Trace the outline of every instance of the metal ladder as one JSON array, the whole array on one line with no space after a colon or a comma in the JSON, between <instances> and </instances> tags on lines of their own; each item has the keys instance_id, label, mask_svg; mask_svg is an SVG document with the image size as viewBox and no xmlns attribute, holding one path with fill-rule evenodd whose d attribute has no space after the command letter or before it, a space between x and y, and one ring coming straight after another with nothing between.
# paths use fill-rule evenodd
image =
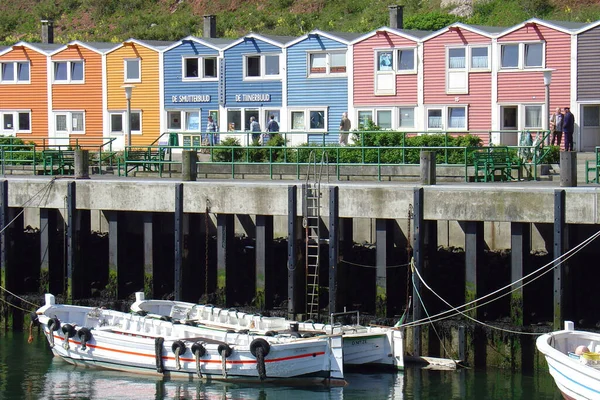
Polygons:
<instances>
[{"instance_id":1,"label":"metal ladder","mask_svg":"<svg viewBox=\"0 0 600 400\"><path fill-rule=\"evenodd\" d=\"M327 152L323 152L320 164L320 168L317 168L316 154L313 150L309 156L308 167L304 189L303 223L305 230L305 249L306 271L306 311L308 319L316 319L319 315L319 276L320 254L320 227L321 205L321 181L323 173L323 167L328 164ZM327 170L327 181L329 181L328 168Z\"/></svg>"}]
</instances>

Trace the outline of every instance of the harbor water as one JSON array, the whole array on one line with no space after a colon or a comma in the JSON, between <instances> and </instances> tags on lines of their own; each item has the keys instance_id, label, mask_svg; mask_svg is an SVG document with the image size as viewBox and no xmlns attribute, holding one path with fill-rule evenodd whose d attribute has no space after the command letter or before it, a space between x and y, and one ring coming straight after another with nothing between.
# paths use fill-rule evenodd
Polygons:
<instances>
[{"instance_id":1,"label":"harbor water","mask_svg":"<svg viewBox=\"0 0 600 400\"><path fill-rule=\"evenodd\" d=\"M435 371L409 367L404 372L374 371L350 371L346 373L348 385L344 387L287 387L260 385L243 385L181 380L170 380L76 367L53 357L44 337L35 330L33 344L27 344L28 333L15 332L0 333L0 400L43 399L103 399L250 399L254 400L279 399L293 400L358 399L380 400L389 399L471 399L560 400L561 396L547 371L540 371L533 374L513 373L509 371L490 369L484 371L467 369L456 371Z\"/></svg>"}]
</instances>

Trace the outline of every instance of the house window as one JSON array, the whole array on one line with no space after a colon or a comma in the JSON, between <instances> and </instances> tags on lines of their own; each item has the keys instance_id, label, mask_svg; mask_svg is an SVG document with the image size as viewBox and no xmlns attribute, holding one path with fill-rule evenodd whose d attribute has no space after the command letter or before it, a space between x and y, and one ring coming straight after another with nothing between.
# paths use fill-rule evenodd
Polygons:
<instances>
[{"instance_id":1,"label":"house window","mask_svg":"<svg viewBox=\"0 0 600 400\"><path fill-rule=\"evenodd\" d=\"M125 71L125 82L141 82L141 59L124 59Z\"/></svg>"},{"instance_id":2,"label":"house window","mask_svg":"<svg viewBox=\"0 0 600 400\"><path fill-rule=\"evenodd\" d=\"M393 69L393 52L390 50L386 51L378 51L377 54L377 61L378 59L377 70L380 71L392 71Z\"/></svg>"},{"instance_id":3,"label":"house window","mask_svg":"<svg viewBox=\"0 0 600 400\"><path fill-rule=\"evenodd\" d=\"M468 72L466 60L466 55L467 47L460 47L458 48L448 48L447 53L447 65L446 88L446 93L468 93Z\"/></svg>"},{"instance_id":4,"label":"house window","mask_svg":"<svg viewBox=\"0 0 600 400\"><path fill-rule=\"evenodd\" d=\"M291 129L294 130L304 130L305 126L304 121L304 112L302 111L295 111L291 112Z\"/></svg>"},{"instance_id":5,"label":"house window","mask_svg":"<svg viewBox=\"0 0 600 400\"><path fill-rule=\"evenodd\" d=\"M28 111L0 111L0 120L2 123L2 131L8 134L17 133L31 133L31 113Z\"/></svg>"},{"instance_id":6,"label":"house window","mask_svg":"<svg viewBox=\"0 0 600 400\"><path fill-rule=\"evenodd\" d=\"M429 109L428 112L428 118L427 125L428 129L443 129L442 120L442 110L440 109Z\"/></svg>"},{"instance_id":7,"label":"house window","mask_svg":"<svg viewBox=\"0 0 600 400\"><path fill-rule=\"evenodd\" d=\"M182 126L181 121L181 112L179 111L167 111L167 129L172 130L180 130Z\"/></svg>"},{"instance_id":8,"label":"house window","mask_svg":"<svg viewBox=\"0 0 600 400\"><path fill-rule=\"evenodd\" d=\"M126 126L127 114L126 112L121 112L117 113L110 113L110 127L111 133L124 133L127 128ZM141 111L131 111L131 117L130 122L131 130L132 134L141 134Z\"/></svg>"},{"instance_id":9,"label":"house window","mask_svg":"<svg viewBox=\"0 0 600 400\"><path fill-rule=\"evenodd\" d=\"M241 121L241 110L228 110L227 113L227 121L228 131L236 131L243 130L242 124Z\"/></svg>"},{"instance_id":10,"label":"house window","mask_svg":"<svg viewBox=\"0 0 600 400\"><path fill-rule=\"evenodd\" d=\"M538 67L542 67L543 63L543 53L542 55L543 47L543 43L534 43L532 44L525 44L525 68Z\"/></svg>"},{"instance_id":11,"label":"house window","mask_svg":"<svg viewBox=\"0 0 600 400\"><path fill-rule=\"evenodd\" d=\"M55 113L55 128L56 132L70 133L77 134L85 134L84 121L84 112L62 112L60 113Z\"/></svg>"},{"instance_id":12,"label":"house window","mask_svg":"<svg viewBox=\"0 0 600 400\"><path fill-rule=\"evenodd\" d=\"M366 128L369 124L369 123L373 121L373 112L371 111L358 111L358 118L359 128Z\"/></svg>"},{"instance_id":13,"label":"house window","mask_svg":"<svg viewBox=\"0 0 600 400\"><path fill-rule=\"evenodd\" d=\"M309 110L310 120L310 128L311 130L316 129L321 130L325 129L325 111L323 110L311 110L310 112Z\"/></svg>"},{"instance_id":14,"label":"house window","mask_svg":"<svg viewBox=\"0 0 600 400\"><path fill-rule=\"evenodd\" d=\"M449 129L466 129L466 107L448 107L448 125Z\"/></svg>"},{"instance_id":15,"label":"house window","mask_svg":"<svg viewBox=\"0 0 600 400\"><path fill-rule=\"evenodd\" d=\"M185 113L184 111L185 119L185 129L188 131L200 131L200 115L199 111L186 111Z\"/></svg>"},{"instance_id":16,"label":"house window","mask_svg":"<svg viewBox=\"0 0 600 400\"><path fill-rule=\"evenodd\" d=\"M338 74L346 72L346 53L336 52L334 53L311 53L308 55L309 59L309 75L319 75Z\"/></svg>"},{"instance_id":17,"label":"house window","mask_svg":"<svg viewBox=\"0 0 600 400\"><path fill-rule=\"evenodd\" d=\"M293 110L290 112L291 130L321 131L325 131L328 125L327 120L327 114L325 109L306 109L302 110Z\"/></svg>"},{"instance_id":18,"label":"house window","mask_svg":"<svg viewBox=\"0 0 600 400\"><path fill-rule=\"evenodd\" d=\"M398 53L398 64L397 71L415 71L415 49L399 49L397 55Z\"/></svg>"},{"instance_id":19,"label":"house window","mask_svg":"<svg viewBox=\"0 0 600 400\"><path fill-rule=\"evenodd\" d=\"M471 47L471 69L489 69L488 47Z\"/></svg>"},{"instance_id":20,"label":"house window","mask_svg":"<svg viewBox=\"0 0 600 400\"><path fill-rule=\"evenodd\" d=\"M518 126L518 110L516 106L501 106L502 123L501 130L517 130Z\"/></svg>"},{"instance_id":21,"label":"house window","mask_svg":"<svg viewBox=\"0 0 600 400\"><path fill-rule=\"evenodd\" d=\"M381 129L388 130L392 129L392 111L390 110L377 110L376 113L376 123Z\"/></svg>"},{"instance_id":22,"label":"house window","mask_svg":"<svg viewBox=\"0 0 600 400\"><path fill-rule=\"evenodd\" d=\"M541 129L542 125L542 105L527 105L524 107L525 115L525 129Z\"/></svg>"},{"instance_id":23,"label":"house window","mask_svg":"<svg viewBox=\"0 0 600 400\"><path fill-rule=\"evenodd\" d=\"M399 122L398 127L401 128L413 128L415 127L414 120L414 108L399 108Z\"/></svg>"},{"instance_id":24,"label":"house window","mask_svg":"<svg viewBox=\"0 0 600 400\"><path fill-rule=\"evenodd\" d=\"M466 69L465 54L465 48L451 48L448 52L448 68L453 69Z\"/></svg>"},{"instance_id":25,"label":"house window","mask_svg":"<svg viewBox=\"0 0 600 400\"><path fill-rule=\"evenodd\" d=\"M62 61L58 62L54 62L54 83L82 83L84 80L84 65L83 61Z\"/></svg>"},{"instance_id":26,"label":"house window","mask_svg":"<svg viewBox=\"0 0 600 400\"><path fill-rule=\"evenodd\" d=\"M30 79L30 67L29 62L4 62L0 64L0 82L12 84L17 83L29 83Z\"/></svg>"},{"instance_id":27,"label":"house window","mask_svg":"<svg viewBox=\"0 0 600 400\"><path fill-rule=\"evenodd\" d=\"M252 56L246 56L244 65L245 69L245 78L274 78L280 75L279 55L254 55Z\"/></svg>"},{"instance_id":28,"label":"house window","mask_svg":"<svg viewBox=\"0 0 600 400\"><path fill-rule=\"evenodd\" d=\"M509 44L501 45L501 68L506 69L542 68L544 65L544 42L538 42L536 43L531 43Z\"/></svg>"},{"instance_id":29,"label":"house window","mask_svg":"<svg viewBox=\"0 0 600 400\"><path fill-rule=\"evenodd\" d=\"M183 75L184 79L216 79L217 77L217 61L216 57L195 57L191 58L183 58Z\"/></svg>"}]
</instances>

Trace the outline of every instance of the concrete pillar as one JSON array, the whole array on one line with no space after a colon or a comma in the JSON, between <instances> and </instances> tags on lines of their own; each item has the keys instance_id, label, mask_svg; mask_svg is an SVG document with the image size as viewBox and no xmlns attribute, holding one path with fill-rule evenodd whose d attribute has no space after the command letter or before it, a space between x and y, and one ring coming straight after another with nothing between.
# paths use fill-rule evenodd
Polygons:
<instances>
[{"instance_id":1,"label":"concrete pillar","mask_svg":"<svg viewBox=\"0 0 600 400\"><path fill-rule=\"evenodd\" d=\"M123 212L113 211L106 211L109 228L109 273L107 287L107 291L110 298L115 299L119 299L123 296L122 270L126 268L126 221Z\"/></svg>"},{"instance_id":2,"label":"concrete pillar","mask_svg":"<svg viewBox=\"0 0 600 400\"><path fill-rule=\"evenodd\" d=\"M562 329L562 322L564 319L564 313L565 309L564 296L565 280L566 276L565 271L565 266L558 258L562 256L565 248L566 229L565 214L565 190L556 190L554 194L554 242L553 255L555 260L554 265L554 297L553 302L554 306L553 325L554 330ZM561 164L561 184L562 182L562 162ZM563 153L569 152L561 152L561 158Z\"/></svg>"},{"instance_id":3,"label":"concrete pillar","mask_svg":"<svg viewBox=\"0 0 600 400\"><path fill-rule=\"evenodd\" d=\"M154 298L154 266L155 262L154 253L154 226L153 222L154 216L150 211L143 214L143 243L144 251L143 255L144 261L144 293L148 299Z\"/></svg>"},{"instance_id":4,"label":"concrete pillar","mask_svg":"<svg viewBox=\"0 0 600 400\"><path fill-rule=\"evenodd\" d=\"M197 181L197 160L198 159L196 151L188 150L182 150L182 181Z\"/></svg>"},{"instance_id":5,"label":"concrete pillar","mask_svg":"<svg viewBox=\"0 0 600 400\"><path fill-rule=\"evenodd\" d=\"M378 317L387 317L388 312L387 275L387 266L388 252L393 245L391 221L386 219L376 219L376 308L377 306L376 313Z\"/></svg>"},{"instance_id":6,"label":"concrete pillar","mask_svg":"<svg viewBox=\"0 0 600 400\"><path fill-rule=\"evenodd\" d=\"M234 257L228 254L233 252L234 236L234 214L217 214L217 291L224 293L223 303L228 307L233 306L233 299L235 291L235 286L236 278L234 266Z\"/></svg>"},{"instance_id":7,"label":"concrete pillar","mask_svg":"<svg viewBox=\"0 0 600 400\"><path fill-rule=\"evenodd\" d=\"M9 226L10 219L9 218L8 195L8 181L3 179L0 183L0 227L1 231L0 236L0 285L5 288L12 291L12 282L11 275L13 272L11 264L12 255L11 246L11 236L12 230ZM9 323L9 314L5 314L3 318L5 322L5 328L7 328ZM6 300L7 294L5 291L1 291L0 296L2 300ZM7 313L11 313L12 310L7 308Z\"/></svg>"},{"instance_id":8,"label":"concrete pillar","mask_svg":"<svg viewBox=\"0 0 600 400\"><path fill-rule=\"evenodd\" d=\"M74 170L75 168L74 174L76 179L89 179L89 150L76 149L74 152Z\"/></svg>"},{"instance_id":9,"label":"concrete pillar","mask_svg":"<svg viewBox=\"0 0 600 400\"><path fill-rule=\"evenodd\" d=\"M515 282L519 280L524 276L524 267L529 259L531 248L531 223L513 222L511 225L511 282ZM524 294L523 282L519 281L519 283L514 284L512 288L514 290L511 295L510 310L511 320L514 326L523 326L529 323L528 321L529 317L525 311Z\"/></svg>"},{"instance_id":10,"label":"concrete pillar","mask_svg":"<svg viewBox=\"0 0 600 400\"><path fill-rule=\"evenodd\" d=\"M55 277L60 268L60 258L56 256L60 255L60 249L57 238L57 210L53 209L42 208L40 211L40 291L44 293L60 293L63 287L59 287L55 284L56 280Z\"/></svg>"},{"instance_id":11,"label":"concrete pillar","mask_svg":"<svg viewBox=\"0 0 600 400\"><path fill-rule=\"evenodd\" d=\"M175 186L175 199L174 222L174 295L175 301L182 301L182 287L183 265L183 205L184 201L183 190L183 184L181 182Z\"/></svg>"},{"instance_id":12,"label":"concrete pillar","mask_svg":"<svg viewBox=\"0 0 600 400\"><path fill-rule=\"evenodd\" d=\"M288 258L287 262L288 276L288 316L294 320L299 310L303 310L301 298L301 283L304 272L304 268L301 264L301 258L299 254L298 238L302 236L299 232L300 225L297 210L298 205L297 196L298 191L296 186L292 185L288 187Z\"/></svg>"},{"instance_id":13,"label":"concrete pillar","mask_svg":"<svg viewBox=\"0 0 600 400\"><path fill-rule=\"evenodd\" d=\"M255 275L256 279L255 288L255 298L258 299L258 304L262 310L267 309L271 309L273 306L275 283L273 279L273 273L271 272L273 264L273 216L267 215L257 215L256 218L255 262Z\"/></svg>"},{"instance_id":14,"label":"concrete pillar","mask_svg":"<svg viewBox=\"0 0 600 400\"><path fill-rule=\"evenodd\" d=\"M480 221L468 221L464 224L465 234L465 303L469 303L478 297L478 284L477 265L482 259L484 243L484 224ZM472 317L477 318L481 309L479 308L474 310L467 308L465 312Z\"/></svg>"},{"instance_id":15,"label":"concrete pillar","mask_svg":"<svg viewBox=\"0 0 600 400\"><path fill-rule=\"evenodd\" d=\"M560 151L560 187L577 187L577 153L572 151Z\"/></svg>"},{"instance_id":16,"label":"concrete pillar","mask_svg":"<svg viewBox=\"0 0 600 400\"><path fill-rule=\"evenodd\" d=\"M74 281L76 281L78 273L77 256L77 229L76 224L77 220L76 197L76 185L75 181L68 182L67 191L67 196L66 200L67 208L67 223L66 240L67 284L67 301L72 302L76 295Z\"/></svg>"},{"instance_id":17,"label":"concrete pillar","mask_svg":"<svg viewBox=\"0 0 600 400\"><path fill-rule=\"evenodd\" d=\"M415 188L413 194L414 198L413 223L413 242L412 244L415 269L423 276L425 238L423 212L423 198L424 193L423 188ZM423 315L423 309L419 297L422 291L422 285L420 280L415 275L414 280L412 297L413 299L412 303L413 321L420 320ZM421 356L421 327L416 325L413 329L413 356Z\"/></svg>"},{"instance_id":18,"label":"concrete pillar","mask_svg":"<svg viewBox=\"0 0 600 400\"><path fill-rule=\"evenodd\" d=\"M329 313L335 313L339 311L338 306L340 303L338 296L338 274L340 225L339 220L339 189L337 186L329 187Z\"/></svg>"},{"instance_id":19,"label":"concrete pillar","mask_svg":"<svg viewBox=\"0 0 600 400\"><path fill-rule=\"evenodd\" d=\"M420 183L423 185L436 185L436 155L435 151L420 151Z\"/></svg>"},{"instance_id":20,"label":"concrete pillar","mask_svg":"<svg viewBox=\"0 0 600 400\"><path fill-rule=\"evenodd\" d=\"M90 277L95 272L88 268L87 269L86 255L90 254L91 239L91 214L90 210L77 210L76 235L76 261L77 268L74 277L74 283L76 290L77 298L91 298L91 289L90 285L92 281Z\"/></svg>"}]
</instances>

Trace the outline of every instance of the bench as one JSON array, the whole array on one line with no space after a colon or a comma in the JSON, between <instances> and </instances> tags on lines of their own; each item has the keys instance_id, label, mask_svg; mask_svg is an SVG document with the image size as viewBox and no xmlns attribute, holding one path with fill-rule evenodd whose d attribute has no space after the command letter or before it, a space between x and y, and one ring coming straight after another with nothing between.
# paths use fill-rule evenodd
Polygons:
<instances>
[{"instance_id":1,"label":"bench","mask_svg":"<svg viewBox=\"0 0 600 400\"><path fill-rule=\"evenodd\" d=\"M146 149L132 149L127 151L124 161L125 175L134 170L137 171L141 170L147 172L161 171L163 167L163 162L165 159L165 151L161 148L148 148Z\"/></svg>"},{"instance_id":2,"label":"bench","mask_svg":"<svg viewBox=\"0 0 600 400\"><path fill-rule=\"evenodd\" d=\"M43 167L43 171L44 175L50 174L51 175L57 174L61 175L74 174L75 155L75 151L73 150L48 149L42 151Z\"/></svg>"},{"instance_id":3,"label":"bench","mask_svg":"<svg viewBox=\"0 0 600 400\"><path fill-rule=\"evenodd\" d=\"M511 173L513 165L508 147L500 146L492 146L490 147L477 147L473 152L474 178L475 182L490 182L498 180L504 181L508 181L512 179L512 175Z\"/></svg>"},{"instance_id":4,"label":"bench","mask_svg":"<svg viewBox=\"0 0 600 400\"><path fill-rule=\"evenodd\" d=\"M585 160L585 179L586 183L599 183L600 169L600 146L595 148L595 160ZM591 171L593 174L593 178L589 180L589 174Z\"/></svg>"}]
</instances>

